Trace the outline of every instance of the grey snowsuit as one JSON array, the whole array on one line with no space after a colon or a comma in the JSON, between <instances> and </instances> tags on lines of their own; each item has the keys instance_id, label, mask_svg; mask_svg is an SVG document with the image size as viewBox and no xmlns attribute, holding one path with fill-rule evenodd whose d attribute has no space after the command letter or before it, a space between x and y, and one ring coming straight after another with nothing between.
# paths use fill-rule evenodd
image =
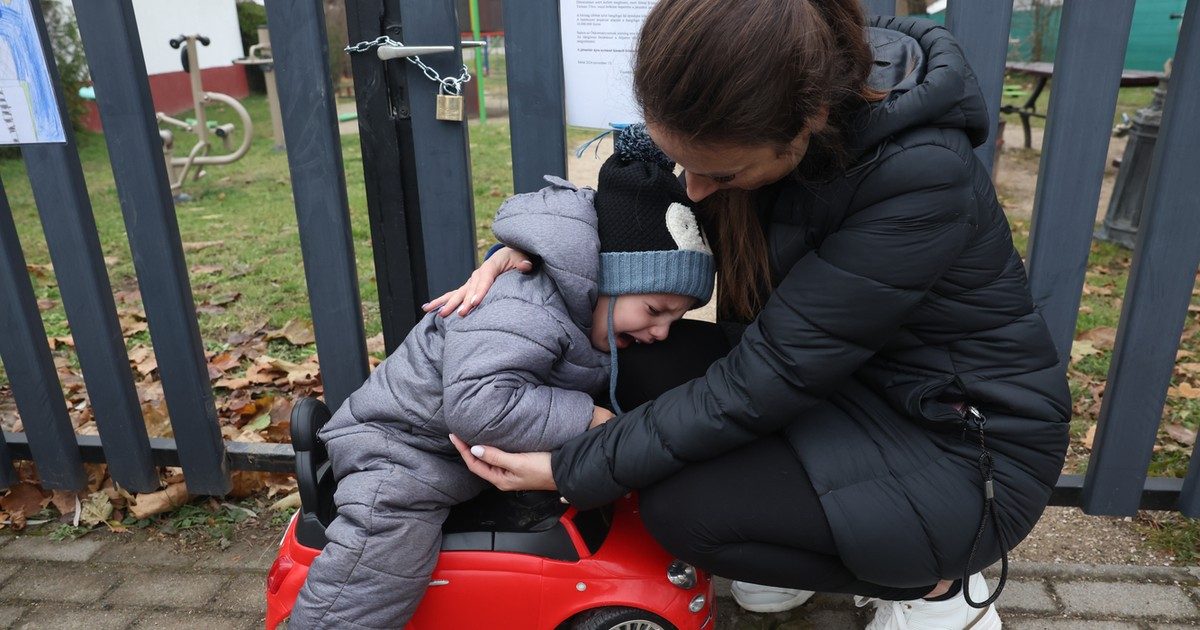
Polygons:
<instances>
[{"instance_id":1,"label":"grey snowsuit","mask_svg":"<svg viewBox=\"0 0 1200 630\"><path fill-rule=\"evenodd\" d=\"M552 184L540 191L511 197L500 209L492 227L499 240L542 257L541 269L534 274L508 273L499 277L478 308L466 318L426 315L403 342L340 407L319 435L326 445L338 485L335 496L338 514L327 530L328 544L313 564L290 619L291 628L401 628L414 613L432 574L440 547L442 525L451 506L469 500L484 488L486 483L469 472L446 437L452 432L468 443L492 445L513 452L552 450L587 429L593 414L592 392L602 391L607 379L610 355L593 349L588 337L597 291L599 245L592 189L580 189L561 179L546 177Z\"/></svg>"}]
</instances>

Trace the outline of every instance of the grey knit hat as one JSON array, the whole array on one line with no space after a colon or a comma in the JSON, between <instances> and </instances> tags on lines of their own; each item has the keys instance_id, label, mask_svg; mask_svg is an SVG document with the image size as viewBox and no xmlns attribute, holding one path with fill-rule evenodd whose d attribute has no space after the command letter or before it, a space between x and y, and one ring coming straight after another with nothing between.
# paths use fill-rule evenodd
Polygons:
<instances>
[{"instance_id":1,"label":"grey knit hat","mask_svg":"<svg viewBox=\"0 0 1200 630\"><path fill-rule=\"evenodd\" d=\"M713 292L715 266L712 252L707 243L681 183L673 172L674 163L651 141L642 124L629 126L616 135L614 154L602 165L595 201L601 246L599 292L604 295L667 293L695 297L698 306L708 302Z\"/></svg>"}]
</instances>

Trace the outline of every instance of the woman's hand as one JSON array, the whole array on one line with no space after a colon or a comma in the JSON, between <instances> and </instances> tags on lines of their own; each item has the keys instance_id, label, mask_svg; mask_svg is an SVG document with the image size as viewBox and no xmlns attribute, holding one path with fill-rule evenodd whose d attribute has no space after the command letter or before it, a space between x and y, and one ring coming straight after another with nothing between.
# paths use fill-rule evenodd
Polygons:
<instances>
[{"instance_id":1,"label":"woman's hand","mask_svg":"<svg viewBox=\"0 0 1200 630\"><path fill-rule=\"evenodd\" d=\"M470 471L504 491L523 490L557 490L552 474L550 452L521 453L508 453L493 447L485 447L480 445L468 446L456 436L450 435L451 440Z\"/></svg>"},{"instance_id":2,"label":"woman's hand","mask_svg":"<svg viewBox=\"0 0 1200 630\"><path fill-rule=\"evenodd\" d=\"M598 406L594 406L593 416L588 428L592 429L602 425L611 419L615 417L615 414L611 411L603 407Z\"/></svg>"},{"instance_id":3,"label":"woman's hand","mask_svg":"<svg viewBox=\"0 0 1200 630\"><path fill-rule=\"evenodd\" d=\"M533 270L533 265L529 256L521 251L508 247L503 247L495 252L476 269L464 285L422 305L422 310L427 313L437 309L440 317L447 317L457 309L460 316L465 316L480 302L500 274L515 269L527 274Z\"/></svg>"}]
</instances>

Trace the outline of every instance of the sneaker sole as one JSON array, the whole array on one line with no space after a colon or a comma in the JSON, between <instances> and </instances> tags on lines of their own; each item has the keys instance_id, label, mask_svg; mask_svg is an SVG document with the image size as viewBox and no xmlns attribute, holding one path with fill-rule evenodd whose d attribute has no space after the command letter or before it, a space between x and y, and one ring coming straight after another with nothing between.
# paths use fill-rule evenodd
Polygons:
<instances>
[{"instance_id":1,"label":"sneaker sole","mask_svg":"<svg viewBox=\"0 0 1200 630\"><path fill-rule=\"evenodd\" d=\"M804 604L812 597L813 593L800 593L790 599L779 602L765 603L761 604L743 603L734 592L734 599L738 606L747 612L760 613L777 613L787 611L798 607Z\"/></svg>"}]
</instances>

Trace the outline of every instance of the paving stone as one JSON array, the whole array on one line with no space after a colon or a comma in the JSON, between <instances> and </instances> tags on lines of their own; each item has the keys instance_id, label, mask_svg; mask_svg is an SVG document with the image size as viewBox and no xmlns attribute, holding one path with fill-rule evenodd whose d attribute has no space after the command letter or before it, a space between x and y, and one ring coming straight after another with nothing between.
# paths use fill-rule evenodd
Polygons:
<instances>
[{"instance_id":1,"label":"paving stone","mask_svg":"<svg viewBox=\"0 0 1200 630\"><path fill-rule=\"evenodd\" d=\"M1173 585L1100 582L1061 582L1053 586L1069 612L1093 615L1114 615L1126 617L1159 617L1171 619L1193 618L1199 613L1182 589Z\"/></svg>"},{"instance_id":2,"label":"paving stone","mask_svg":"<svg viewBox=\"0 0 1200 630\"><path fill-rule=\"evenodd\" d=\"M1065 563L1046 563L1022 562L1013 564L1010 573L1010 578L1040 578L1115 582L1119 581L1138 582L1195 582L1200 575L1194 575L1181 567L1106 565L1096 565ZM998 570L989 569L984 572L988 578L998 577Z\"/></svg>"},{"instance_id":3,"label":"paving stone","mask_svg":"<svg viewBox=\"0 0 1200 630\"><path fill-rule=\"evenodd\" d=\"M93 610L63 607L59 605L44 604L32 610L18 625L13 626L15 630L53 629L68 628L85 628L89 630L121 630L129 627L136 616L137 611L105 610Z\"/></svg>"},{"instance_id":4,"label":"paving stone","mask_svg":"<svg viewBox=\"0 0 1200 630\"><path fill-rule=\"evenodd\" d=\"M12 625L26 610L25 606L13 605L0 606L0 627L7 628L12 627Z\"/></svg>"},{"instance_id":5,"label":"paving stone","mask_svg":"<svg viewBox=\"0 0 1200 630\"><path fill-rule=\"evenodd\" d=\"M277 540L268 542L260 541L242 541L236 542L225 550L216 550L206 551L207 555L199 560L195 566L199 568L224 569L238 569L262 571L267 571L275 559L278 549Z\"/></svg>"},{"instance_id":6,"label":"paving stone","mask_svg":"<svg viewBox=\"0 0 1200 630\"><path fill-rule=\"evenodd\" d=\"M1009 630L1140 630L1140 626L1134 623L1119 621L1101 621L1058 619L1017 619L1013 620L1003 619L1004 629Z\"/></svg>"},{"instance_id":7,"label":"paving stone","mask_svg":"<svg viewBox=\"0 0 1200 630\"><path fill-rule=\"evenodd\" d=\"M93 602L99 599L119 581L119 577L110 572L102 572L92 568L75 565L51 565L32 568L22 571L0 589L0 599L13 599L83 603Z\"/></svg>"},{"instance_id":8,"label":"paving stone","mask_svg":"<svg viewBox=\"0 0 1200 630\"><path fill-rule=\"evenodd\" d=\"M102 540L85 538L70 541L56 541L44 536L24 536L16 538L10 543L0 548L0 559L44 561L65 562L88 562L107 542Z\"/></svg>"},{"instance_id":9,"label":"paving stone","mask_svg":"<svg viewBox=\"0 0 1200 630\"><path fill-rule=\"evenodd\" d=\"M1040 612L1055 613L1059 609L1047 591L1043 582L1035 581L1008 580L996 606L1003 611L1010 610L1032 612Z\"/></svg>"},{"instance_id":10,"label":"paving stone","mask_svg":"<svg viewBox=\"0 0 1200 630\"><path fill-rule=\"evenodd\" d=\"M124 608L128 606L159 606L181 608L197 608L206 605L229 579L227 575L199 574L182 574L171 572L146 572L134 575L129 575L123 584L109 594L106 600L116 608Z\"/></svg>"},{"instance_id":11,"label":"paving stone","mask_svg":"<svg viewBox=\"0 0 1200 630\"><path fill-rule=\"evenodd\" d=\"M116 542L109 545L96 556L95 562L103 564L120 564L137 565L143 567L163 567L184 568L189 567L197 561L194 553L181 553L174 544L145 540L124 542Z\"/></svg>"},{"instance_id":12,"label":"paving stone","mask_svg":"<svg viewBox=\"0 0 1200 630\"><path fill-rule=\"evenodd\" d=\"M2 584L23 567L18 564L0 563L0 584Z\"/></svg>"},{"instance_id":13,"label":"paving stone","mask_svg":"<svg viewBox=\"0 0 1200 630\"><path fill-rule=\"evenodd\" d=\"M226 585L218 595L213 606L222 610L247 612L265 615L265 579L256 573L236 576Z\"/></svg>"},{"instance_id":14,"label":"paving stone","mask_svg":"<svg viewBox=\"0 0 1200 630\"><path fill-rule=\"evenodd\" d=\"M147 614L132 627L138 630L187 630L240 629L261 628L262 624L253 619L210 615L195 615L172 612L163 613L158 612Z\"/></svg>"}]
</instances>

